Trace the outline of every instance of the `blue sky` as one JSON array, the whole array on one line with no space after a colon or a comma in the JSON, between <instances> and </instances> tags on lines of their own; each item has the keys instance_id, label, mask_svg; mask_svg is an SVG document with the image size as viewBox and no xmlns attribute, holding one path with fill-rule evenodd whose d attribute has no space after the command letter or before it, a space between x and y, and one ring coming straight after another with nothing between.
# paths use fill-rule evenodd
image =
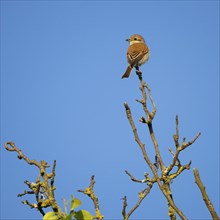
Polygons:
<instances>
[{"instance_id":1,"label":"blue sky","mask_svg":"<svg viewBox=\"0 0 220 220\"><path fill-rule=\"evenodd\" d=\"M52 164L53 160L57 159L56 198L62 208L62 198L69 199L71 194L83 201L82 208L89 210L95 214L90 200L76 191L89 185L90 176L94 174L96 179L95 192L99 198L101 210L106 219L121 219L122 202L121 198L126 194L128 198L128 209L134 205L138 198L138 194L145 186L130 181L123 170L128 170L141 180L144 172L150 172L143 159L140 151L134 140L123 106L124 101L129 103L142 141L148 145L149 157L154 158L154 152L146 127L137 121L143 114L141 107L134 99L140 98L139 83L134 71L129 79L120 79L127 66L126 51L128 46L125 40L134 33L139 33L144 37L150 49L150 58L147 64L142 67L143 77L150 87L158 110L154 122L154 130L165 162L168 166L172 158L167 148L175 148L172 136L175 131L175 115L179 115L180 137L191 141L198 132L202 132L202 136L194 144L181 154L180 159L183 164L192 160L191 168L197 167L211 200L219 213L219 61L219 1L1 1L1 219L40 219L41 215L35 210L23 205L17 195L26 189L24 180L36 181L37 175L37 168L28 166L24 161L19 161L14 153L7 152L3 147L5 141L12 140L31 159L44 160ZM193 178L193 169L185 172L171 184L176 204L189 219L211 219ZM168 219L166 202L156 185L132 217L136 219ZM33 201L31 197L24 198Z\"/></svg>"}]
</instances>

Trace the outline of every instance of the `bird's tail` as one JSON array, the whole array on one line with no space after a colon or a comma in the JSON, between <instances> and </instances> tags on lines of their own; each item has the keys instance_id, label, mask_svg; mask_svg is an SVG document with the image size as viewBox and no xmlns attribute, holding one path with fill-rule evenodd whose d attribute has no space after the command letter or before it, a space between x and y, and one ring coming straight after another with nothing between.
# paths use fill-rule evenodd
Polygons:
<instances>
[{"instance_id":1,"label":"bird's tail","mask_svg":"<svg viewBox=\"0 0 220 220\"><path fill-rule=\"evenodd\" d=\"M122 77L123 78L128 78L129 77L132 70L131 64L130 66L129 64L125 72Z\"/></svg>"}]
</instances>

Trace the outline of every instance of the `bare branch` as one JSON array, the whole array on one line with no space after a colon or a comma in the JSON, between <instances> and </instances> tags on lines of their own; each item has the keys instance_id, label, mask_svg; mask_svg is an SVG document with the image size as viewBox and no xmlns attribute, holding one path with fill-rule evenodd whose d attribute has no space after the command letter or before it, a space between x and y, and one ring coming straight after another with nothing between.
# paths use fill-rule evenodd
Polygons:
<instances>
[{"instance_id":1,"label":"bare branch","mask_svg":"<svg viewBox=\"0 0 220 220\"><path fill-rule=\"evenodd\" d=\"M151 169L154 173L155 174L157 175L155 168L153 164L149 158L146 152L145 146L141 141L138 135L137 130L134 123L131 112L130 108L127 103L124 103L125 108L127 117L130 124L132 128L135 139L135 140L138 144L141 149L143 156L145 160Z\"/></svg>"},{"instance_id":2,"label":"bare branch","mask_svg":"<svg viewBox=\"0 0 220 220\"><path fill-rule=\"evenodd\" d=\"M181 146L179 143L179 127L178 129L179 123L178 116L176 116L176 132L173 136L173 138L175 143L176 149L176 153L171 152L171 149L168 150L173 154L173 159L170 165L167 167L166 172L168 175L170 172L176 164L180 164L179 155L181 151L185 149L189 146L193 144L201 134L201 132L200 132L194 137L192 141L190 141L187 143L185 143L185 139L187 138L183 138L183 141Z\"/></svg>"},{"instance_id":3,"label":"bare branch","mask_svg":"<svg viewBox=\"0 0 220 220\"><path fill-rule=\"evenodd\" d=\"M51 187L55 186L54 185L54 179L56 175L55 171L56 165L56 160L54 160L52 171L52 173L50 183Z\"/></svg>"},{"instance_id":4,"label":"bare branch","mask_svg":"<svg viewBox=\"0 0 220 220\"><path fill-rule=\"evenodd\" d=\"M153 130L152 121L155 115L156 111L156 106L153 101L150 91L149 87L143 82L142 75L140 71L136 71L137 74L141 84L140 89L142 93L142 100L137 102L142 104L144 112L145 112L147 119L146 121L144 117L140 118L142 123L147 123L152 141L154 145L155 151L156 151L157 161L160 165L162 174L162 179L163 183L162 185L161 179L158 175L156 167L154 165L149 158L146 152L145 146L141 141L139 138L132 116L130 108L127 103L124 103L125 108L127 117L133 131L134 136L136 141L141 149L144 158L151 170L154 175L154 177L158 184L160 189L166 198L168 202L169 212L170 218L174 220L176 217L175 218L175 213L177 213L181 218L182 219L186 220L187 219L184 215L181 210L178 209L174 203L172 197L169 195L171 195L171 191L169 187L170 178L167 175L167 168L165 168L164 164L161 157L157 141ZM154 108L153 112L151 114L150 112L147 108L147 96L145 90L145 88L147 88L150 95L151 103L153 104Z\"/></svg>"},{"instance_id":5,"label":"bare branch","mask_svg":"<svg viewBox=\"0 0 220 220\"><path fill-rule=\"evenodd\" d=\"M15 146L14 142L8 141L10 142L6 142L4 145L6 150L13 152L14 151L18 153L18 159L23 159L30 165L34 165L38 167L39 169L41 165L40 164L40 163L35 160L33 160L27 159L29 158L25 156L20 149Z\"/></svg>"},{"instance_id":6,"label":"bare branch","mask_svg":"<svg viewBox=\"0 0 220 220\"><path fill-rule=\"evenodd\" d=\"M129 219L129 218L135 210L139 207L141 203L150 192L151 189L153 185L149 185L146 189L142 190L139 194L139 198L137 202L134 206L128 213L126 216L126 218L124 218L124 220Z\"/></svg>"},{"instance_id":7,"label":"bare branch","mask_svg":"<svg viewBox=\"0 0 220 220\"><path fill-rule=\"evenodd\" d=\"M193 140L186 143L183 141L181 148L181 150L183 150L194 143L198 138L201 134L201 132L199 132Z\"/></svg>"},{"instance_id":8,"label":"bare branch","mask_svg":"<svg viewBox=\"0 0 220 220\"><path fill-rule=\"evenodd\" d=\"M195 181L200 190L201 193L206 206L208 209L211 215L214 220L218 220L220 219L216 212L214 207L208 196L206 192L205 187L202 182L200 178L199 172L198 169L194 168L193 170L195 179Z\"/></svg>"},{"instance_id":9,"label":"bare branch","mask_svg":"<svg viewBox=\"0 0 220 220\"><path fill-rule=\"evenodd\" d=\"M31 204L28 200L23 200L22 203L26 205L30 206L30 208L37 208L38 206L38 205L34 203L35 204Z\"/></svg>"},{"instance_id":10,"label":"bare branch","mask_svg":"<svg viewBox=\"0 0 220 220\"><path fill-rule=\"evenodd\" d=\"M135 137L135 141L137 142L141 149L143 153L144 154L146 155L145 149L145 145L141 142L137 132L137 130L135 126L134 122L132 118L131 111L129 105L126 103L124 103L124 106L126 110L127 117L129 121L133 131Z\"/></svg>"},{"instance_id":11,"label":"bare branch","mask_svg":"<svg viewBox=\"0 0 220 220\"><path fill-rule=\"evenodd\" d=\"M26 191L26 189L23 193L16 195L19 197L21 197L28 194L34 194L34 192L32 191Z\"/></svg>"},{"instance_id":12,"label":"bare branch","mask_svg":"<svg viewBox=\"0 0 220 220\"><path fill-rule=\"evenodd\" d=\"M142 105L142 106L147 118L147 120L143 117L139 120L143 123L146 123L148 126L151 139L154 145L155 150L158 161L159 164L161 168L161 172L163 172L164 166L164 164L161 156L160 153L158 145L153 129L152 120L153 120L156 113L156 106L153 100L150 88L149 87L143 80L142 75L142 74L139 70L135 72L138 76L140 83L140 88L142 95L142 99L143 100L139 101ZM150 100L153 107L153 111L151 112L148 110L147 105L147 94L145 90L145 88L147 89Z\"/></svg>"},{"instance_id":13,"label":"bare branch","mask_svg":"<svg viewBox=\"0 0 220 220\"><path fill-rule=\"evenodd\" d=\"M179 124L178 115L176 115L176 132L173 136L173 138L177 149L179 146L179 127L178 129Z\"/></svg>"},{"instance_id":14,"label":"bare branch","mask_svg":"<svg viewBox=\"0 0 220 220\"><path fill-rule=\"evenodd\" d=\"M123 204L122 215L124 220L126 220L126 213L127 201L127 197L125 196L121 199L123 200Z\"/></svg>"},{"instance_id":15,"label":"bare branch","mask_svg":"<svg viewBox=\"0 0 220 220\"><path fill-rule=\"evenodd\" d=\"M150 180L149 179L149 177L147 176L149 175L145 175L145 179L141 180L136 179L133 175L126 170L125 169L125 173L130 177L132 181L140 183L145 183ZM148 178L147 180L146 176L148 177Z\"/></svg>"},{"instance_id":16,"label":"bare branch","mask_svg":"<svg viewBox=\"0 0 220 220\"><path fill-rule=\"evenodd\" d=\"M152 105L153 106L153 110L150 116L151 116L151 120L153 120L156 113L157 109L152 97L151 91L149 87L146 83L144 83L144 87L148 90L149 97Z\"/></svg>"},{"instance_id":17,"label":"bare branch","mask_svg":"<svg viewBox=\"0 0 220 220\"><path fill-rule=\"evenodd\" d=\"M142 180L140 180L136 179L133 175L126 170L125 169L125 173L130 177L132 181L140 183L145 183L146 181L146 179Z\"/></svg>"}]
</instances>

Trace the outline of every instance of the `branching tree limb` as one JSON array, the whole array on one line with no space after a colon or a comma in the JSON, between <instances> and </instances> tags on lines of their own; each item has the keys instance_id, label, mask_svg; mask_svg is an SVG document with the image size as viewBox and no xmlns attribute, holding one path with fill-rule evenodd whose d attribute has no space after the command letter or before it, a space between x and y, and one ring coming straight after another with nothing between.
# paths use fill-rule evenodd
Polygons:
<instances>
[{"instance_id":1,"label":"branching tree limb","mask_svg":"<svg viewBox=\"0 0 220 220\"><path fill-rule=\"evenodd\" d=\"M39 162L35 160L31 160L26 156L22 152L19 148L16 147L14 143L9 141L5 143L5 149L12 152L14 151L18 153L18 158L26 161L30 165L36 166L39 170L39 174L37 178L36 182L30 182L27 180L24 182L30 190L26 190L22 193L17 195L19 197L23 197L21 196L33 194L35 195L36 203L30 203L27 199L21 202L31 208L36 208L46 219L63 220L69 220L73 218L77 220L91 220L95 218L98 220L102 220L104 217L101 213L99 207L98 199L94 192L93 188L95 183L94 176L91 178L89 187L84 190L78 190L89 196L92 200L95 208L96 216L92 216L88 211L84 210L75 211L74 209L78 207L82 202L78 199L72 196L71 202L70 213L68 213L67 208L67 203L65 199L64 202L65 212L62 212L61 208L58 205L56 201L54 192L56 188L54 185L54 181L56 174L55 170L56 166L56 160L54 161L51 173L47 173L46 168L51 167L43 160ZM53 212L49 212L45 213L44 209L48 207L52 207Z\"/></svg>"},{"instance_id":2,"label":"branching tree limb","mask_svg":"<svg viewBox=\"0 0 220 220\"><path fill-rule=\"evenodd\" d=\"M163 185L161 182L160 178L154 165L149 158L146 152L145 146L140 140L137 131L136 127L135 127L131 112L130 108L127 103L124 103L124 104L126 111L127 116L133 131L135 138L136 141L141 149L142 153L144 158L151 170L162 192L167 199L168 201L169 206L171 206L175 211L175 212L179 214L179 215L182 219L186 219L186 217L184 215L175 205L172 198L171 191L169 190L169 186L168 186L170 181L167 180L169 180L166 176L163 177L164 182L166 182L166 185ZM169 212L169 215L173 217L170 219L175 219L174 216L175 216L174 212ZM165 177L166 177L166 181L165 178Z\"/></svg>"},{"instance_id":3,"label":"branching tree limb","mask_svg":"<svg viewBox=\"0 0 220 220\"><path fill-rule=\"evenodd\" d=\"M139 207L141 203L150 192L152 187L154 186L152 185L156 182L155 179L151 180L146 172L144 175L145 178L143 180L139 180L137 179L130 173L126 170L126 174L130 177L132 181L140 183L147 183L147 188L143 189L142 191L138 193L139 197L139 198L136 204L132 207L128 213L126 213L127 202L127 198L125 195L123 199L124 200L122 212L122 215L124 220L128 220L129 218L135 210Z\"/></svg>"},{"instance_id":4,"label":"branching tree limb","mask_svg":"<svg viewBox=\"0 0 220 220\"><path fill-rule=\"evenodd\" d=\"M126 112L127 117L132 129L134 136L135 140L139 146L142 152L144 158L146 162L150 168L153 174L152 183L157 182L160 189L167 200L168 204L168 214L172 220L176 220L176 213L181 217L179 218L186 220L187 218L183 213L175 204L173 198L171 189L170 184L174 178L175 178L186 169L190 169L191 161L185 165L181 165L179 157L180 152L188 147L194 143L200 135L200 132L193 140L186 143L184 139L181 145L179 143L178 115L176 118L176 133L174 136L174 141L176 146L176 150L175 154L170 148L170 151L173 155L173 159L170 165L166 167L161 156L158 143L156 137L154 133L153 126L152 122L156 114L156 106L153 100L151 92L149 87L143 80L142 75L140 71L136 72L140 82L140 90L142 94L142 100L136 100L137 102L142 104L143 109L145 113L145 117L141 117L139 121L142 123L147 124L149 133L156 153L155 159L155 163L152 162L147 153L145 144L141 142L132 115L129 105L125 102L124 105ZM147 106L147 92L151 103L153 107L152 111L149 110ZM126 213L126 209L127 203L124 198L123 214L124 220L128 216L124 213ZM126 171L126 172L130 177L132 181L139 182L130 173ZM172 173L174 166L179 166L176 172ZM159 174L158 167L160 167L160 172Z\"/></svg>"},{"instance_id":5,"label":"branching tree limb","mask_svg":"<svg viewBox=\"0 0 220 220\"><path fill-rule=\"evenodd\" d=\"M43 160L39 162L35 160L31 160L26 156L24 155L20 149L16 147L14 143L9 141L5 143L5 149L12 152L17 152L19 160L24 159L29 165L33 165L37 167L39 170L39 174L37 179L36 182L30 182L26 180L25 184L29 187L30 191L23 191L25 192L17 196L21 197L28 194L35 194L36 202L38 203L33 203L33 204L26 200L23 201L23 205L24 203L32 208L36 208L44 217L45 213L43 210L44 208L51 207L56 215L57 215L59 219L62 219L64 216L61 209L58 205L55 198L54 193L55 189L54 183L55 171L56 161L54 161L52 172L53 173L47 173L46 168L47 168L51 167ZM49 182L50 179L50 184Z\"/></svg>"},{"instance_id":6,"label":"branching tree limb","mask_svg":"<svg viewBox=\"0 0 220 220\"><path fill-rule=\"evenodd\" d=\"M136 204L132 207L128 213L126 213L127 202L127 198L125 195L123 199L124 200L122 212L122 215L124 220L128 220L129 218L135 210L139 207L141 203L150 192L151 189L153 185L147 185L149 186L140 192L139 193L139 198Z\"/></svg>"}]
</instances>

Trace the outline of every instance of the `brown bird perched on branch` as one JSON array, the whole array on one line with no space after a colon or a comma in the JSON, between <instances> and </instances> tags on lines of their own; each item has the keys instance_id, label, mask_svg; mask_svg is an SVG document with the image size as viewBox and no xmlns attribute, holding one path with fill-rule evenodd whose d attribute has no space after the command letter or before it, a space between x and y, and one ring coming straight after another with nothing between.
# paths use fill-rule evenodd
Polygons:
<instances>
[{"instance_id":1,"label":"brown bird perched on branch","mask_svg":"<svg viewBox=\"0 0 220 220\"><path fill-rule=\"evenodd\" d=\"M140 72L139 70L139 66L140 66L146 62L149 58L149 51L148 47L145 42L144 38L141 35L135 34L125 41L128 41L130 45L129 46L127 52L127 56L128 66L125 72L122 77L123 78L128 78L134 66L136 69L136 73Z\"/></svg>"}]
</instances>

